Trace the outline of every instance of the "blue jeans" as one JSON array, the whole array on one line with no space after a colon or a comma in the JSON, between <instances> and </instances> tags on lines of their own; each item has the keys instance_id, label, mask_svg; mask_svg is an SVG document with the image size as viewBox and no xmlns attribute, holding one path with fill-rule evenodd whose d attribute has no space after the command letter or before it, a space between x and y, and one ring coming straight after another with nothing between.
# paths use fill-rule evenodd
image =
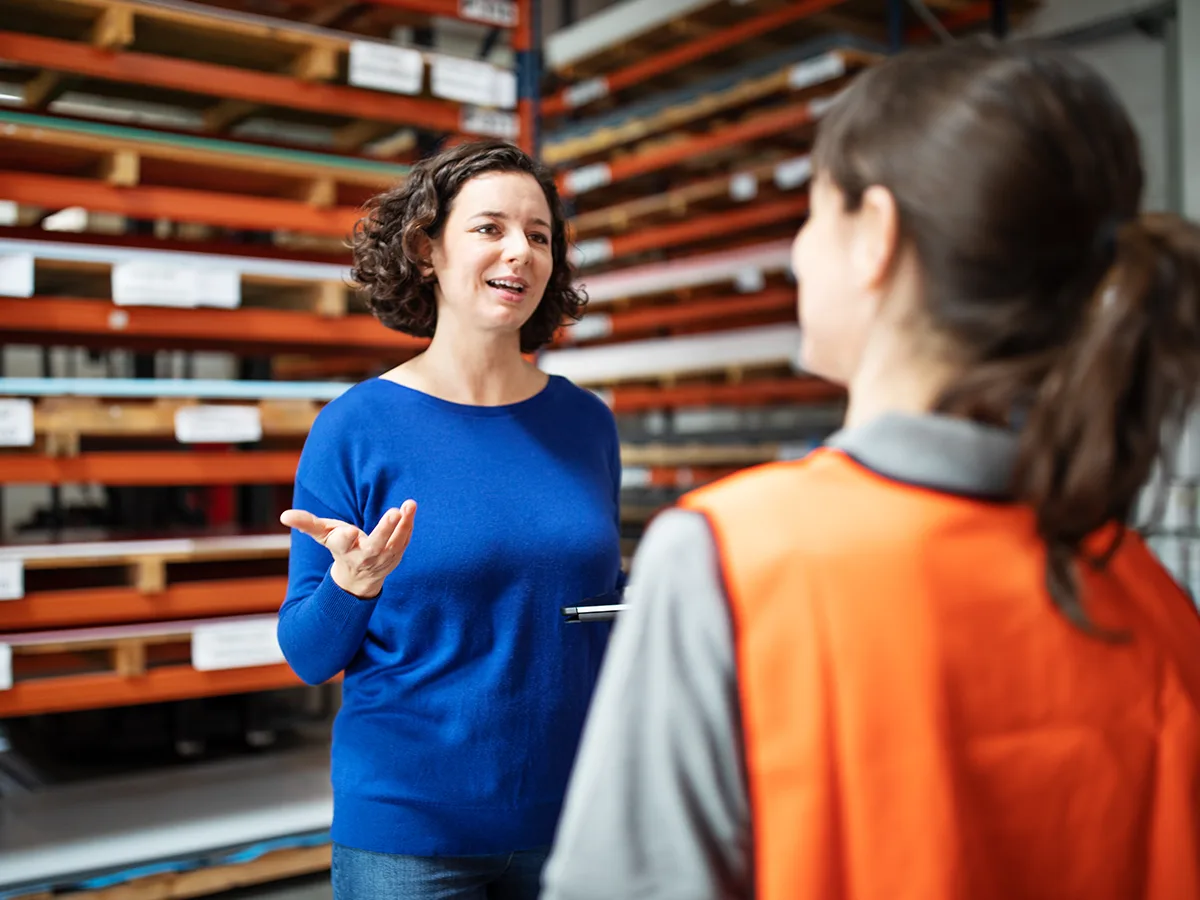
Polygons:
<instances>
[{"instance_id":1,"label":"blue jeans","mask_svg":"<svg viewBox=\"0 0 1200 900\"><path fill-rule=\"evenodd\" d=\"M536 900L539 894L541 873L549 852L549 848L493 855L454 857L424 857L395 855L361 850L334 843L332 855L332 883L334 900Z\"/></svg>"}]
</instances>

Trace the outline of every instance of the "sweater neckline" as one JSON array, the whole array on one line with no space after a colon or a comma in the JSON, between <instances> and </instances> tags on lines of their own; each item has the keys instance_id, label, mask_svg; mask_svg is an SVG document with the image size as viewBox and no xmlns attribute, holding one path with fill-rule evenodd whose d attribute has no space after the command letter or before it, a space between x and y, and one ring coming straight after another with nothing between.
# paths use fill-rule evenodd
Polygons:
<instances>
[{"instance_id":1,"label":"sweater neckline","mask_svg":"<svg viewBox=\"0 0 1200 900\"><path fill-rule=\"evenodd\" d=\"M375 380L405 393L415 400L433 408L449 413L472 417L495 417L512 416L528 411L545 402L556 388L557 383L562 380L561 376L551 374L545 385L536 393L527 398L507 404L488 406L459 403L441 398L412 387L378 376Z\"/></svg>"}]
</instances>

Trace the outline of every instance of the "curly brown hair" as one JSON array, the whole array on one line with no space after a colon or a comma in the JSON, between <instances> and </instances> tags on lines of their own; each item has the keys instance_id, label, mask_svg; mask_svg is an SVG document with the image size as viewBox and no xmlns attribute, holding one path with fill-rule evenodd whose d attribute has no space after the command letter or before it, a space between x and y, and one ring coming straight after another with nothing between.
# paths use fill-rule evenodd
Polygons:
<instances>
[{"instance_id":1,"label":"curly brown hair","mask_svg":"<svg viewBox=\"0 0 1200 900\"><path fill-rule=\"evenodd\" d=\"M532 352L550 342L558 328L569 320L578 321L587 302L584 292L572 284L564 211L551 170L508 141L489 139L463 143L416 163L404 183L373 198L367 205L367 214L356 223L352 244L354 263L350 276L366 294L369 308L384 326L415 337L432 337L437 323L437 306L433 283L420 270L429 263L421 258L422 237L432 240L439 237L454 201L464 185L473 178L489 172L518 172L530 175L539 183L551 212L551 248L553 267L542 301L520 331L521 352Z\"/></svg>"}]
</instances>

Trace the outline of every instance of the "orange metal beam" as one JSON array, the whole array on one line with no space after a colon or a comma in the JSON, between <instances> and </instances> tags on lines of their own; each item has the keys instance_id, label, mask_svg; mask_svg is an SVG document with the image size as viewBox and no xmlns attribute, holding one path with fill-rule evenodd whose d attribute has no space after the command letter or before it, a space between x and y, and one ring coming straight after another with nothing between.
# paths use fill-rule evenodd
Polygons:
<instances>
[{"instance_id":1,"label":"orange metal beam","mask_svg":"<svg viewBox=\"0 0 1200 900\"><path fill-rule=\"evenodd\" d=\"M649 57L602 77L606 84L608 93L615 93L629 87L643 83L672 70L725 49L736 46L751 38L771 32L787 24L812 16L841 4L844 0L800 0L789 5L730 27L724 28L697 40ZM568 91L563 90L550 97L543 103L542 110L545 115L558 115L572 108L568 100Z\"/></svg>"},{"instance_id":2,"label":"orange metal beam","mask_svg":"<svg viewBox=\"0 0 1200 900\"><path fill-rule=\"evenodd\" d=\"M726 210L672 225L659 225L636 232L611 238L612 256L617 257L645 251L672 247L729 233L740 233L753 228L804 216L808 211L808 198L807 194L742 209Z\"/></svg>"},{"instance_id":3,"label":"orange metal beam","mask_svg":"<svg viewBox=\"0 0 1200 900\"><path fill-rule=\"evenodd\" d=\"M0 32L0 58L19 64L120 82L139 84L267 105L449 131L459 128L459 105L451 102L422 99L365 90L232 67L136 52L112 51L77 42L11 32Z\"/></svg>"},{"instance_id":4,"label":"orange metal beam","mask_svg":"<svg viewBox=\"0 0 1200 900\"><path fill-rule=\"evenodd\" d=\"M614 183L660 170L711 152L766 137L811 124L815 121L808 100L786 105L761 114L754 115L713 132L697 136L691 139L672 143L660 148L616 159L609 164L609 183ZM567 173L560 173L558 177L559 190L564 196L572 194Z\"/></svg>"},{"instance_id":5,"label":"orange metal beam","mask_svg":"<svg viewBox=\"0 0 1200 900\"><path fill-rule=\"evenodd\" d=\"M294 451L223 452L218 451L174 451L170 452L90 452L71 457L49 457L31 453L9 453L0 455L0 484L52 484L95 483L118 486L245 484L287 484L293 481L300 453Z\"/></svg>"},{"instance_id":6,"label":"orange metal beam","mask_svg":"<svg viewBox=\"0 0 1200 900\"><path fill-rule=\"evenodd\" d=\"M659 329L692 326L700 323L715 324L725 320L760 314L794 312L796 305L796 293L791 287L773 289L754 295L724 297L701 301L691 301L674 306L654 307L612 313L610 321L611 337L625 337Z\"/></svg>"},{"instance_id":7,"label":"orange metal beam","mask_svg":"<svg viewBox=\"0 0 1200 900\"><path fill-rule=\"evenodd\" d=\"M844 400L845 392L833 384L813 378L794 378L733 383L698 384L669 387L618 387L611 390L610 406L615 413L629 413L690 406L758 406L791 403L826 403Z\"/></svg>"},{"instance_id":8,"label":"orange metal beam","mask_svg":"<svg viewBox=\"0 0 1200 900\"><path fill-rule=\"evenodd\" d=\"M371 316L357 314L333 319L306 312L253 308L225 309L185 309L150 307L115 307L107 301L56 297L0 298L0 321L10 336L15 333L68 335L80 338L96 336L108 339L123 337L182 343L271 349L305 347L313 351L375 350L387 353L424 348L428 341L403 335L382 326Z\"/></svg>"},{"instance_id":9,"label":"orange metal beam","mask_svg":"<svg viewBox=\"0 0 1200 900\"><path fill-rule=\"evenodd\" d=\"M282 229L343 238L349 236L363 212L353 207L324 209L301 202L254 196L152 186L121 187L94 180L0 170L0 195L10 201L52 208L81 206L88 210L113 213L146 219L164 218L211 225L262 230Z\"/></svg>"},{"instance_id":10,"label":"orange metal beam","mask_svg":"<svg viewBox=\"0 0 1200 900\"><path fill-rule=\"evenodd\" d=\"M260 667L202 672L187 666L173 666L151 669L139 676L123 676L115 673L104 673L55 677L16 682L10 690L0 691L0 718L132 705L296 687L303 684L286 664Z\"/></svg>"},{"instance_id":11,"label":"orange metal beam","mask_svg":"<svg viewBox=\"0 0 1200 900\"><path fill-rule=\"evenodd\" d=\"M286 591L287 579L281 576L176 583L157 593L144 593L131 586L29 592L24 598L0 605L0 631L34 631L54 628L276 612Z\"/></svg>"}]
</instances>

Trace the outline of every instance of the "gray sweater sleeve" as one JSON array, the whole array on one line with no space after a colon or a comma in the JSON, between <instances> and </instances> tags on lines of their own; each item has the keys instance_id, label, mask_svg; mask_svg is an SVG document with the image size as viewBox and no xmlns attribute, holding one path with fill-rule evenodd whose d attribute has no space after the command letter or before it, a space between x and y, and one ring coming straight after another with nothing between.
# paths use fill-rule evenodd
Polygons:
<instances>
[{"instance_id":1,"label":"gray sweater sleeve","mask_svg":"<svg viewBox=\"0 0 1200 900\"><path fill-rule=\"evenodd\" d=\"M585 730L552 854L545 871L543 900L675 900L726 900L752 897L749 803L746 784L732 630L715 547L707 524L700 514L673 509L661 515L648 530L635 557L626 597L631 606L618 620Z\"/></svg>"}]
</instances>

